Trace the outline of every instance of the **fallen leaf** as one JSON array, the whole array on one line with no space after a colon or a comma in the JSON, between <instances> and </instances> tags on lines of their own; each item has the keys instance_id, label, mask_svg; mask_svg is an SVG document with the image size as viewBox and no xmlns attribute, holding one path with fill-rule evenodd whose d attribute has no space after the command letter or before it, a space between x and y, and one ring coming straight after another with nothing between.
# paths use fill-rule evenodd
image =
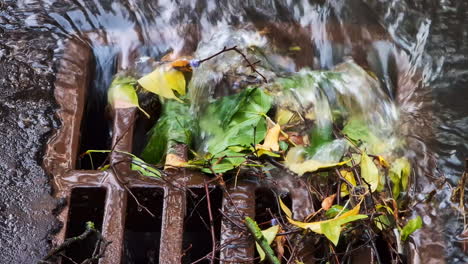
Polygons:
<instances>
[{"instance_id":1,"label":"fallen leaf","mask_svg":"<svg viewBox=\"0 0 468 264\"><path fill-rule=\"evenodd\" d=\"M350 182L353 186L356 186L356 181L354 175L352 171L341 170L340 173L342 176L344 178ZM348 184L344 183L342 183L341 188L340 196L343 197L344 197L350 194L349 193Z\"/></svg>"},{"instance_id":2,"label":"fallen leaf","mask_svg":"<svg viewBox=\"0 0 468 264\"><path fill-rule=\"evenodd\" d=\"M382 156L378 155L377 158L379 162L379 163L382 167L387 168L391 166L389 164Z\"/></svg>"},{"instance_id":3,"label":"fallen leaf","mask_svg":"<svg viewBox=\"0 0 468 264\"><path fill-rule=\"evenodd\" d=\"M292 213L290 209L285 205L281 199L280 197L279 200L280 206L282 210L288 218L292 218Z\"/></svg>"},{"instance_id":4,"label":"fallen leaf","mask_svg":"<svg viewBox=\"0 0 468 264\"><path fill-rule=\"evenodd\" d=\"M319 161L313 160L309 160L299 163L290 163L288 159L289 153L288 151L288 157L287 155L285 164L288 168L289 169L295 173L301 176L307 172L314 172L320 169L330 168L332 167L341 166L350 161L348 160L342 162L334 163L324 163Z\"/></svg>"},{"instance_id":5,"label":"fallen leaf","mask_svg":"<svg viewBox=\"0 0 468 264\"><path fill-rule=\"evenodd\" d=\"M336 217L338 214L343 213L349 211L349 210L340 205L333 205L332 207L328 209L325 213L325 216L330 219Z\"/></svg>"},{"instance_id":6,"label":"fallen leaf","mask_svg":"<svg viewBox=\"0 0 468 264\"><path fill-rule=\"evenodd\" d=\"M406 192L408 185L409 178L411 171L411 165L409 161L405 158L404 157L402 158L396 159L392 164L389 171L389 177L392 182L393 186L392 187L392 192L395 199L399 196L401 189Z\"/></svg>"},{"instance_id":7,"label":"fallen leaf","mask_svg":"<svg viewBox=\"0 0 468 264\"><path fill-rule=\"evenodd\" d=\"M375 191L379 185L380 178L379 177L379 173L378 169L371 158L364 152L363 152L361 156L361 164L360 162L361 170L361 177L369 184L371 188L371 192Z\"/></svg>"},{"instance_id":8,"label":"fallen leaf","mask_svg":"<svg viewBox=\"0 0 468 264\"><path fill-rule=\"evenodd\" d=\"M322 201L321 205L323 210L328 210L332 206L336 196L336 194L332 194L334 195L331 195L327 197Z\"/></svg>"},{"instance_id":9,"label":"fallen leaf","mask_svg":"<svg viewBox=\"0 0 468 264\"><path fill-rule=\"evenodd\" d=\"M175 154L169 153L166 156L165 164L165 168L168 167L184 167L187 163L183 158Z\"/></svg>"},{"instance_id":10,"label":"fallen leaf","mask_svg":"<svg viewBox=\"0 0 468 264\"><path fill-rule=\"evenodd\" d=\"M422 220L420 216L417 216L417 217L408 221L408 222L403 228L401 232L401 240L406 241L411 234L422 227Z\"/></svg>"},{"instance_id":11,"label":"fallen leaf","mask_svg":"<svg viewBox=\"0 0 468 264\"><path fill-rule=\"evenodd\" d=\"M137 107L141 111L149 118L149 114L142 109L139 105L138 98L137 94L134 88L134 84L136 83L136 80L130 77L116 76L110 86L108 92L108 101L111 106L115 109L123 109Z\"/></svg>"},{"instance_id":12,"label":"fallen leaf","mask_svg":"<svg viewBox=\"0 0 468 264\"><path fill-rule=\"evenodd\" d=\"M263 144L257 144L256 146L257 150L265 150L270 152L273 151L279 151L280 147L278 141L281 130L280 126L279 124L275 124L274 126L269 129L268 130ZM261 156L260 152L258 155Z\"/></svg>"},{"instance_id":13,"label":"fallen leaf","mask_svg":"<svg viewBox=\"0 0 468 264\"><path fill-rule=\"evenodd\" d=\"M175 70L171 68L168 69L164 66L160 66L150 73L144 76L137 81L143 88L164 98L169 99L174 99L180 102L183 102L175 95L174 91L178 92L181 96L186 94L186 85L185 78L182 72Z\"/></svg>"},{"instance_id":14,"label":"fallen leaf","mask_svg":"<svg viewBox=\"0 0 468 264\"><path fill-rule=\"evenodd\" d=\"M284 245L286 242L286 236L276 236L275 240L277 256L278 259L282 259L284 255L285 249L284 250ZM282 231L281 226L278 232L278 233L283 231Z\"/></svg>"},{"instance_id":15,"label":"fallen leaf","mask_svg":"<svg viewBox=\"0 0 468 264\"><path fill-rule=\"evenodd\" d=\"M265 230L261 230L262 234L267 241L270 246L273 241L274 241L277 234L279 230L279 225L275 225ZM260 261L262 261L264 260L266 256L263 250L257 242L256 241L256 246L257 252L258 252L260 257Z\"/></svg>"},{"instance_id":16,"label":"fallen leaf","mask_svg":"<svg viewBox=\"0 0 468 264\"><path fill-rule=\"evenodd\" d=\"M161 172L157 169L151 166L150 164L146 163L141 159L135 156L134 156L132 160L131 166L131 170L137 171L143 175L143 176L147 176L152 177L161 178Z\"/></svg>"},{"instance_id":17,"label":"fallen leaf","mask_svg":"<svg viewBox=\"0 0 468 264\"><path fill-rule=\"evenodd\" d=\"M292 213L288 207L279 199L280 206L286 215L289 222L294 225L303 229L308 229L314 232L319 234L323 234L331 241L336 245L337 245L339 239L339 235L343 224L360 219L367 218L367 215L360 215L359 212L362 201L352 209L348 211L338 215L332 219L315 222L307 223L294 220L291 217Z\"/></svg>"}]
</instances>

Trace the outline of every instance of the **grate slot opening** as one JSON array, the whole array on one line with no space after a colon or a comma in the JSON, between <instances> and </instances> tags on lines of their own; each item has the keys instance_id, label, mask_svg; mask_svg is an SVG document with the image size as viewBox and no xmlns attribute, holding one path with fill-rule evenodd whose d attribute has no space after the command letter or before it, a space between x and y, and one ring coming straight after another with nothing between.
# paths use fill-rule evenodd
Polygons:
<instances>
[{"instance_id":1,"label":"grate slot opening","mask_svg":"<svg viewBox=\"0 0 468 264\"><path fill-rule=\"evenodd\" d=\"M66 238L74 237L84 233L86 222L91 221L95 224L96 229L101 230L103 219L106 194L106 190L102 188L76 188L72 190L70 202L70 208L66 234ZM97 236L89 236L89 237L72 245L66 250L65 255L74 261L79 263L92 255L97 240ZM74 263L73 262L64 258L62 262L64 264Z\"/></svg>"},{"instance_id":2,"label":"grate slot opening","mask_svg":"<svg viewBox=\"0 0 468 264\"><path fill-rule=\"evenodd\" d=\"M279 218L280 216L284 216L284 214L279 207L278 200L277 196L272 189L266 188L258 188L255 192L255 220L259 226L262 230L266 229L272 226L271 220L274 218ZM290 208L292 208L292 202L288 194L287 196L281 197L282 201ZM260 261L258 252L255 249L255 259L254 263L265 263ZM285 257L288 258L289 254L288 250L285 250Z\"/></svg>"},{"instance_id":3,"label":"grate slot opening","mask_svg":"<svg viewBox=\"0 0 468 264\"><path fill-rule=\"evenodd\" d=\"M205 188L194 188L190 190L198 196L194 197L192 193L187 192L187 209L184 221L183 250L185 250L182 263L186 264L191 263L209 254L212 250L212 242L208 208L207 203ZM222 207L223 191L217 188L210 188L211 209L213 217L216 240L219 241L220 235L222 215L219 211ZM201 262L199 263L209 263L209 259ZM219 251L216 256L219 257Z\"/></svg>"},{"instance_id":4,"label":"grate slot opening","mask_svg":"<svg viewBox=\"0 0 468 264\"><path fill-rule=\"evenodd\" d=\"M91 75L91 80L93 80L88 87L87 91L86 100L81 126L81 133L79 155L88 150L107 150L111 149L112 139L112 121L109 112L106 108L107 104L107 90L111 83L113 75L116 70L116 59L115 52L112 47L103 46L98 48L99 56L95 56L95 69ZM88 170L95 169L103 163L107 156L107 153L92 153L92 163L89 156L82 157L78 156L76 165L77 169ZM113 66L108 67L109 63Z\"/></svg>"},{"instance_id":5,"label":"grate slot opening","mask_svg":"<svg viewBox=\"0 0 468 264\"><path fill-rule=\"evenodd\" d=\"M132 188L131 191L136 196L140 203L149 209L155 216L154 218L145 211L139 208L135 200L130 198L127 205L124 238L124 251L122 263L129 264L135 264L142 263L153 264L158 263L162 220L164 192L163 188Z\"/></svg>"}]
</instances>

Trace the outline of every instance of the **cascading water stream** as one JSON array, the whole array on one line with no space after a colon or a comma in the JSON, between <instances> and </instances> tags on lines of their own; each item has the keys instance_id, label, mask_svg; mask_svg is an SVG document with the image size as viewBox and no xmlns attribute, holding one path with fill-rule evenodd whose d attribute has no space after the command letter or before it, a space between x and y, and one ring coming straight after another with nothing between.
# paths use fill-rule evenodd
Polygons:
<instances>
[{"instance_id":1,"label":"cascading water stream","mask_svg":"<svg viewBox=\"0 0 468 264\"><path fill-rule=\"evenodd\" d=\"M462 134L467 127L466 110L460 100L448 113L443 111L452 98L464 93L461 85L451 88L440 79L444 55L426 52L431 40L431 28L436 18L418 11L418 6L410 7L398 0L390 1L327 1L182 1L102 1L80 0L67 2L53 1L24 0L17 3L18 8L12 12L21 17L25 26L40 31L50 31L60 44L64 38L75 36L93 47L96 65L95 80L89 96L87 114L91 120L90 125L105 124L105 118L93 116L96 112L103 115L106 102L106 92L114 73L131 68L138 59L146 56L158 60L171 51L170 57L190 56L204 58L219 51L225 46L254 46L268 51L268 58L284 72L290 72L332 69L351 58L367 71L375 73L378 79L369 91L367 85L336 85L332 89L309 95L316 107L315 112L320 122L326 123L334 108L345 108L354 114L364 115L369 126L390 144L396 144L392 136L396 133L409 139L407 154L415 163L417 180L413 191L416 198L422 199L436 187L431 179L438 178L444 173L454 186L462 171L462 153L467 153L467 138ZM443 190L426 214L423 207L418 209L428 227L415 243L421 248L414 261L438 260L430 251L445 248L449 260L461 263L467 258L459 246L443 246L443 239L454 240L460 230L459 217L447 211L452 205L449 200L450 190L443 185ZM191 96L201 103L215 93L214 84L209 91L195 89L203 82L220 80L221 76L216 73L243 62L238 55L229 53L218 58L216 69L208 65L200 67L199 79L191 80ZM435 214L439 209L443 210L443 217L451 227L443 226L434 229L447 234L438 234L431 240L431 225L444 222ZM359 83L362 73L347 74L348 82ZM97 148L91 132L83 135L90 140L88 145L84 144L84 148ZM337 101L337 94L352 98L350 102ZM8 30L8 20L2 19L0 25ZM466 82L467 76L458 64L459 72ZM287 50L292 47L298 47L298 54ZM109 134L103 134L99 139L109 140ZM97 130L110 132L108 128L93 128ZM275 75L279 71L275 69L268 74ZM229 94L229 91L217 91L221 94ZM442 11L450 8L441 4ZM441 171L436 168L437 158ZM444 40L433 40L439 44ZM453 66L461 62L453 61Z\"/></svg>"}]
</instances>

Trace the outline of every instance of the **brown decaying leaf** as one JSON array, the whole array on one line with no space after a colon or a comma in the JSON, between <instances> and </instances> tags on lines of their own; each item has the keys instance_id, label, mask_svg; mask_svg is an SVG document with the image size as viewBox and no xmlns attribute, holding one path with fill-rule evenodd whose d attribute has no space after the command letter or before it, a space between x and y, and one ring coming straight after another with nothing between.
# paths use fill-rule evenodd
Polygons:
<instances>
[{"instance_id":1,"label":"brown decaying leaf","mask_svg":"<svg viewBox=\"0 0 468 264\"><path fill-rule=\"evenodd\" d=\"M286 237L284 236L276 236L275 240L276 248L277 258L281 260L283 258L285 250L284 247L284 245L286 241ZM279 232L278 233L284 232L283 231L283 230L280 226Z\"/></svg>"},{"instance_id":2,"label":"brown decaying leaf","mask_svg":"<svg viewBox=\"0 0 468 264\"><path fill-rule=\"evenodd\" d=\"M307 141L306 143L307 138L302 136L297 132L286 132L286 133L288 137L284 136L286 135L281 134L279 138L280 141L285 141L289 140L296 144L297 145L307 145Z\"/></svg>"},{"instance_id":3,"label":"brown decaying leaf","mask_svg":"<svg viewBox=\"0 0 468 264\"><path fill-rule=\"evenodd\" d=\"M336 196L336 194L332 194L334 195L331 195L327 197L322 201L321 205L323 210L328 210L333 204L334 200Z\"/></svg>"},{"instance_id":4,"label":"brown decaying leaf","mask_svg":"<svg viewBox=\"0 0 468 264\"><path fill-rule=\"evenodd\" d=\"M175 154L172 154L170 153L166 155L165 168L170 167L183 167L185 166L187 162L181 157Z\"/></svg>"}]
</instances>

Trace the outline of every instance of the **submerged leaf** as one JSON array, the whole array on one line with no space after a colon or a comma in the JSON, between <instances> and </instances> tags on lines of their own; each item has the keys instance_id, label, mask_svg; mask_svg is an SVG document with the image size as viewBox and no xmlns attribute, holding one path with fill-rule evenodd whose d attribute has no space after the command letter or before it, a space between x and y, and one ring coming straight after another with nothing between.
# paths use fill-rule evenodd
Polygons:
<instances>
[{"instance_id":1,"label":"submerged leaf","mask_svg":"<svg viewBox=\"0 0 468 264\"><path fill-rule=\"evenodd\" d=\"M178 101L182 102L174 93L175 90L180 95L186 95L186 85L185 78L182 72L163 66L157 68L151 73L144 76L137 81L143 88L164 98L169 99L174 99Z\"/></svg>"},{"instance_id":2,"label":"submerged leaf","mask_svg":"<svg viewBox=\"0 0 468 264\"><path fill-rule=\"evenodd\" d=\"M216 154L226 149L231 146L240 146L249 147L253 144L257 144L265 138L266 132L266 122L265 117L272 104L272 98L261 90L250 86L239 94L224 97L209 105L207 109L202 115L200 123L201 133L208 137L207 146L209 153Z\"/></svg>"},{"instance_id":3,"label":"submerged leaf","mask_svg":"<svg viewBox=\"0 0 468 264\"><path fill-rule=\"evenodd\" d=\"M276 236L279 231L279 225L275 225L265 230L262 230L261 232L267 241L270 246L272 242L273 242ZM260 257L260 261L263 261L265 258L265 253L258 243L256 241L256 246L257 252L258 252Z\"/></svg>"},{"instance_id":4,"label":"submerged leaf","mask_svg":"<svg viewBox=\"0 0 468 264\"><path fill-rule=\"evenodd\" d=\"M422 220L420 216L417 216L417 217L408 221L408 222L403 228L401 232L401 240L406 241L411 234L422 227Z\"/></svg>"},{"instance_id":5,"label":"submerged leaf","mask_svg":"<svg viewBox=\"0 0 468 264\"><path fill-rule=\"evenodd\" d=\"M136 80L130 77L116 76L110 86L108 92L108 101L111 106L115 109L121 109L137 107L149 118L149 114L146 112L139 106L138 97L134 87Z\"/></svg>"},{"instance_id":6,"label":"submerged leaf","mask_svg":"<svg viewBox=\"0 0 468 264\"><path fill-rule=\"evenodd\" d=\"M361 157L361 161L360 165L361 169L361 177L369 184L371 188L371 192L374 192L378 188L380 180L379 173L378 169L371 158L365 153L362 153Z\"/></svg>"}]
</instances>

